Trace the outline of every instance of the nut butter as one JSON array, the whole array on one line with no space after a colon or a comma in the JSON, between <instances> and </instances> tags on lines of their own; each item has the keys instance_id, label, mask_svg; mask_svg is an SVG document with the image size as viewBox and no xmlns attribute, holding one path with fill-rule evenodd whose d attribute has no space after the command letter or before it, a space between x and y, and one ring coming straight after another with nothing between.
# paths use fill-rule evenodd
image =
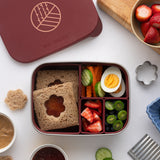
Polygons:
<instances>
[{"instance_id":1,"label":"nut butter","mask_svg":"<svg viewBox=\"0 0 160 160\"><path fill-rule=\"evenodd\" d=\"M11 122L8 118L1 114L0 115L0 149L4 148L10 144L13 138L14 134L14 128Z\"/></svg>"}]
</instances>

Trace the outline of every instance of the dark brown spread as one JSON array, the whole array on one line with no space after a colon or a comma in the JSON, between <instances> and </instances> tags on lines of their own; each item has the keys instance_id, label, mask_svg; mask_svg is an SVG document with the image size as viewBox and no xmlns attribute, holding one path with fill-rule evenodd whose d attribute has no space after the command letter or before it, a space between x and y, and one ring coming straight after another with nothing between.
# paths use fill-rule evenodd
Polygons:
<instances>
[{"instance_id":1,"label":"dark brown spread","mask_svg":"<svg viewBox=\"0 0 160 160\"><path fill-rule=\"evenodd\" d=\"M60 151L55 148L50 147L47 147L40 149L35 155L32 160L65 160L64 156L63 155Z\"/></svg>"},{"instance_id":2,"label":"dark brown spread","mask_svg":"<svg viewBox=\"0 0 160 160\"><path fill-rule=\"evenodd\" d=\"M63 97L54 95L51 95L49 99L49 101L48 99L45 103L45 106L47 110L48 111L46 111L48 115L52 115L56 117L59 117L62 111L63 113L65 109L65 106L63 104L64 100Z\"/></svg>"},{"instance_id":3,"label":"dark brown spread","mask_svg":"<svg viewBox=\"0 0 160 160\"><path fill-rule=\"evenodd\" d=\"M64 83L60 81L62 80L56 79L56 80L48 85L48 87L51 87L55 85L62 84Z\"/></svg>"}]
</instances>

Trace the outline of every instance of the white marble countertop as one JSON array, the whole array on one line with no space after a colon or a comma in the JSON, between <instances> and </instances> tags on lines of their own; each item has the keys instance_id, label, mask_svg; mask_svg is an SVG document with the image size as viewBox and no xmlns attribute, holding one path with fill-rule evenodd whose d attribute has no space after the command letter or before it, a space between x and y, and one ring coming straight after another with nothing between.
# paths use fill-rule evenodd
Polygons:
<instances>
[{"instance_id":1,"label":"white marble countertop","mask_svg":"<svg viewBox=\"0 0 160 160\"><path fill-rule=\"evenodd\" d=\"M132 34L109 16L102 11L97 7L96 0L93 0L103 24L103 28L102 32L98 37L92 38L88 38L74 45L49 56L41 59L34 62L25 64L17 62L10 57L4 45L2 40L0 40L0 80L0 111L8 115L13 121L15 125L17 133L16 140L12 148L0 155L11 155L14 160L27 160L34 149L41 144L52 143L58 145L63 148L68 155L70 160L94 160L96 150L100 147L106 147L112 150L114 160L129 160L131 159L127 153L130 148L147 133L158 143L160 144L160 134L146 114L146 106L158 97L160 96L160 55L148 47L143 44ZM33 128L31 118L31 77L34 70L40 64L51 62L78 62L76 61L85 62L108 62L120 64L127 70L129 78L130 96L129 94L130 106L130 116L127 128L120 134L109 136L110 135L96 136L46 136L39 133ZM149 86L143 86L136 81L136 76L135 71L136 67L147 60L158 66L158 79ZM17 111L12 111L5 105L4 100L9 90L12 90L21 88L28 97L28 102L24 109Z\"/></svg>"}]
</instances>

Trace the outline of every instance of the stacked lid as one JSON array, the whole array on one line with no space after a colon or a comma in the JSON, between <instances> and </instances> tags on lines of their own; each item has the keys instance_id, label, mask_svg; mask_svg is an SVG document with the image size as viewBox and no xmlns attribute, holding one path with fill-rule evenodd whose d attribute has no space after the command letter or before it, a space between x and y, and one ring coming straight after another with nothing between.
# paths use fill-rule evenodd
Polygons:
<instances>
[{"instance_id":1,"label":"stacked lid","mask_svg":"<svg viewBox=\"0 0 160 160\"><path fill-rule=\"evenodd\" d=\"M102 29L102 25L94 5L91 0L82 0L78 1L70 0L66 1L58 0L50 0L41 2L37 0L33 1L29 0L27 1L21 0L11 1L7 0L1 2L0 7L0 33L2 37L4 43L10 55L16 60L22 62L29 62L33 61L62 49L83 39L89 36L95 36L99 35Z\"/></svg>"}]
</instances>

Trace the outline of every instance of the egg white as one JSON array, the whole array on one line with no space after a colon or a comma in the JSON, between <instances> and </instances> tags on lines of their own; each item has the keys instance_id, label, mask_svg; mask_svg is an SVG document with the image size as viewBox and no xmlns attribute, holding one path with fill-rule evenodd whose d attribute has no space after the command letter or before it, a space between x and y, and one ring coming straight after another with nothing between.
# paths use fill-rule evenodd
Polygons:
<instances>
[{"instance_id":1,"label":"egg white","mask_svg":"<svg viewBox=\"0 0 160 160\"><path fill-rule=\"evenodd\" d=\"M122 76L121 72L119 68L114 66L110 66L112 67L107 68L104 72L101 78L101 86L104 91L108 93L111 93L116 91L119 87L121 83ZM109 74L114 74L118 76L119 80L119 81L118 85L114 88L110 88L106 87L104 83L105 79Z\"/></svg>"},{"instance_id":2,"label":"egg white","mask_svg":"<svg viewBox=\"0 0 160 160\"><path fill-rule=\"evenodd\" d=\"M114 93L110 93L111 96L116 97L122 97L124 94L126 89L125 84L123 78L121 82L122 87L121 91L117 93L112 92Z\"/></svg>"}]
</instances>

